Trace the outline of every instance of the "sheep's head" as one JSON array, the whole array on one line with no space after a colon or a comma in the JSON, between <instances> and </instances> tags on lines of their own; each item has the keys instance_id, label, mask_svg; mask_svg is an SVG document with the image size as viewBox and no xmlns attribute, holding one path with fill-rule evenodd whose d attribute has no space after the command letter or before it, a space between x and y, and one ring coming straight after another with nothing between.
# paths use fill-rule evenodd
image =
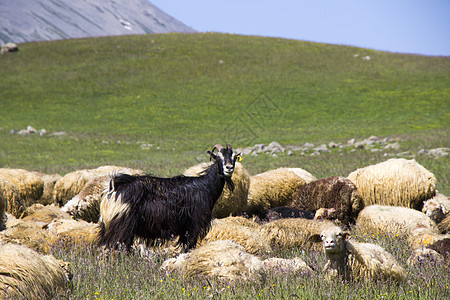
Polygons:
<instances>
[{"instance_id":1,"label":"sheep's head","mask_svg":"<svg viewBox=\"0 0 450 300\"><path fill-rule=\"evenodd\" d=\"M436 222L440 222L445 216L445 209L443 205L434 199L430 199L426 201L425 200L422 211L424 213Z\"/></svg>"},{"instance_id":2,"label":"sheep's head","mask_svg":"<svg viewBox=\"0 0 450 300\"><path fill-rule=\"evenodd\" d=\"M320 235L313 235L312 240L316 242L323 241L323 247L325 254L330 254L343 253L345 250L345 241L349 235L348 231L344 231L338 227L328 227L322 231Z\"/></svg>"}]
</instances>

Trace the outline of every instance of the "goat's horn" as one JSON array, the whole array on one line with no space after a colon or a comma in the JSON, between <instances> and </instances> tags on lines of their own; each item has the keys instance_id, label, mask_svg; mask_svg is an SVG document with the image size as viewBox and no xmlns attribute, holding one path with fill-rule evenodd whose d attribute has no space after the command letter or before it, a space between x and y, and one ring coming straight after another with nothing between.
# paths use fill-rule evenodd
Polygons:
<instances>
[{"instance_id":1,"label":"goat's horn","mask_svg":"<svg viewBox=\"0 0 450 300\"><path fill-rule=\"evenodd\" d=\"M222 144L217 144L212 148L212 151L213 153L216 148L219 152L220 151L224 148Z\"/></svg>"}]
</instances>

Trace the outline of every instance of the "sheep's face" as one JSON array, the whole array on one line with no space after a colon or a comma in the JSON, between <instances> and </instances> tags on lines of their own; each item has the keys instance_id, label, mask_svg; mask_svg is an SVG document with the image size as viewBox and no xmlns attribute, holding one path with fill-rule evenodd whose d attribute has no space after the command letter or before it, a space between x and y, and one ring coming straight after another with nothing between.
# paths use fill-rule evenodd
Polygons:
<instances>
[{"instance_id":1,"label":"sheep's face","mask_svg":"<svg viewBox=\"0 0 450 300\"><path fill-rule=\"evenodd\" d=\"M322 231L320 236L323 243L323 248L325 253L328 254L340 253L344 251L345 249L345 241L347 237L348 233L343 231L339 228L330 228Z\"/></svg>"},{"instance_id":2,"label":"sheep's face","mask_svg":"<svg viewBox=\"0 0 450 300\"><path fill-rule=\"evenodd\" d=\"M424 202L424 205L422 211L424 213L432 219L437 222L441 221L445 216L444 210L445 212L445 210L442 204L433 199Z\"/></svg>"}]
</instances>

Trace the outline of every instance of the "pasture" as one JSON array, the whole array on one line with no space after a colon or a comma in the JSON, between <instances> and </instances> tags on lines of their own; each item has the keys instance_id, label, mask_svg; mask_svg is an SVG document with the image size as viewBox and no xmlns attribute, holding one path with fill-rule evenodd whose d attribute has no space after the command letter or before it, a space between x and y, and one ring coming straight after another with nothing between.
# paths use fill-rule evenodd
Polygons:
<instances>
[{"instance_id":1,"label":"pasture","mask_svg":"<svg viewBox=\"0 0 450 300\"><path fill-rule=\"evenodd\" d=\"M423 149L450 148L450 58L397 54L358 48L270 38L207 33L110 37L20 44L18 52L0 56L0 167L63 174L80 169L111 165L140 169L159 176L174 176L196 163L208 161L207 150L217 143L229 143L236 149L274 141L284 146L300 147L308 142L317 146L332 142L346 145L350 139L363 140L373 135L398 142L399 148L329 147L329 152L312 155L314 151L279 153L276 157L266 154L244 156L243 165L253 175L280 167L303 168L318 178L347 175L354 170L395 157L413 158L437 177L437 191L450 196L449 156L439 157L424 154ZM407 272L407 281L397 285L390 282L324 282L321 271L326 260L323 253L289 249L274 254L280 257L301 257L316 270L311 274L268 275L264 284L240 283L232 285L215 280L198 279L189 280L179 276L167 276L159 267L169 254L156 251L153 257L142 257L136 254L104 256L96 247L56 244L51 251L55 257L71 262L74 275L70 289L57 299L229 299L328 299L444 299L450 296L450 275L446 266L429 264L413 267L405 266L411 252L405 239L373 232L359 232L352 227L352 235L358 240L380 244L393 254ZM17 133L29 125L47 132L42 135Z\"/></svg>"}]
</instances>

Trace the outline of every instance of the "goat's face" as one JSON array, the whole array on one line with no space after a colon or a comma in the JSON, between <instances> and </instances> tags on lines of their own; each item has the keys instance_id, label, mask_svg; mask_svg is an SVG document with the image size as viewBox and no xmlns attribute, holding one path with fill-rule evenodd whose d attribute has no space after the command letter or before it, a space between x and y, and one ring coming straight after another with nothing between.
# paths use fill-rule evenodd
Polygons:
<instances>
[{"instance_id":1,"label":"goat's face","mask_svg":"<svg viewBox=\"0 0 450 300\"><path fill-rule=\"evenodd\" d=\"M323 248L325 253L327 254L342 253L345 249L345 241L348 235L349 234L338 227L331 227L322 231L320 237L323 243Z\"/></svg>"},{"instance_id":2,"label":"goat's face","mask_svg":"<svg viewBox=\"0 0 450 300\"><path fill-rule=\"evenodd\" d=\"M222 167L222 171L223 175L227 177L231 177L234 171L236 160L240 161L241 159L241 154L234 154L232 147L228 143L226 148L219 144L215 146L214 146L213 150L208 152L212 159L219 161ZM215 149L219 149L217 154L212 153Z\"/></svg>"}]
</instances>

